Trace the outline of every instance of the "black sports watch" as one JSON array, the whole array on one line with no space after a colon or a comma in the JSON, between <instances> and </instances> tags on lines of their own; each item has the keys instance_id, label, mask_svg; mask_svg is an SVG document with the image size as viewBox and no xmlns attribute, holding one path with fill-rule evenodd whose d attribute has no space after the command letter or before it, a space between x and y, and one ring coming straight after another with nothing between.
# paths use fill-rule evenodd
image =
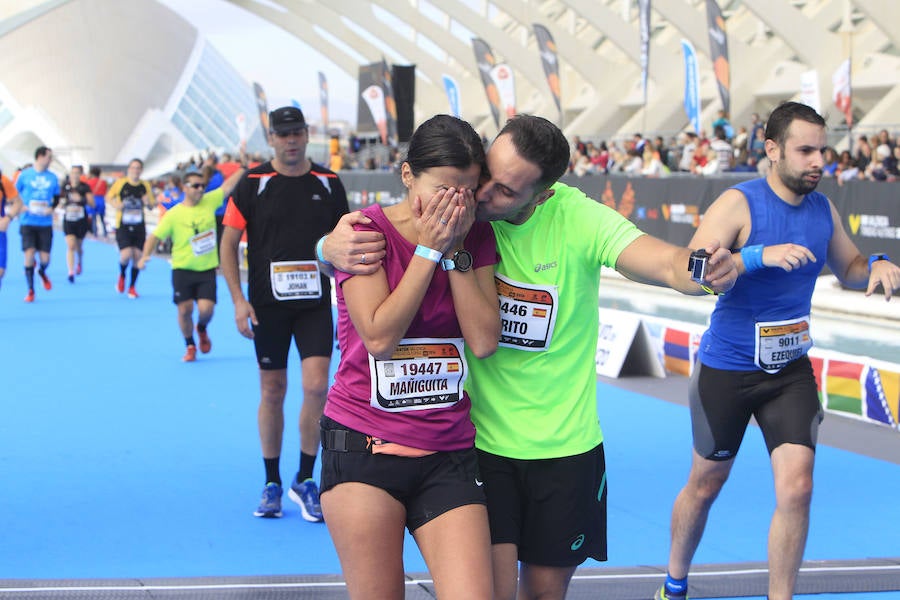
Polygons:
<instances>
[{"instance_id":1,"label":"black sports watch","mask_svg":"<svg viewBox=\"0 0 900 600\"><path fill-rule=\"evenodd\" d=\"M454 253L452 258L443 258L441 261L441 266L444 271L456 270L462 272L466 272L470 270L473 264L473 259L471 254L465 250L459 250Z\"/></svg>"}]
</instances>

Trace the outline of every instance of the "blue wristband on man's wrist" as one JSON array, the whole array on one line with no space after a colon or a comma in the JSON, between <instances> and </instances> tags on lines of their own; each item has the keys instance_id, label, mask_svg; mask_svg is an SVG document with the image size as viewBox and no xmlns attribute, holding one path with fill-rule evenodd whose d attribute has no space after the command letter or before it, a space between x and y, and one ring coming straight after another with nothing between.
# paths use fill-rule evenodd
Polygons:
<instances>
[{"instance_id":1,"label":"blue wristband on man's wrist","mask_svg":"<svg viewBox=\"0 0 900 600\"><path fill-rule=\"evenodd\" d=\"M439 263L442 257L442 253L436 250L427 247L422 245L417 245L415 252L415 256L416 255L420 256L436 263Z\"/></svg>"},{"instance_id":2,"label":"blue wristband on man's wrist","mask_svg":"<svg viewBox=\"0 0 900 600\"><path fill-rule=\"evenodd\" d=\"M889 261L890 259L887 254L880 253L876 253L869 256L868 262L868 270L870 274L871 272L873 263L877 261L884 260Z\"/></svg>"},{"instance_id":3,"label":"blue wristband on man's wrist","mask_svg":"<svg viewBox=\"0 0 900 600\"><path fill-rule=\"evenodd\" d=\"M326 265L332 265L324 257L323 252L323 248L324 244L327 234L319 239L316 244L315 248L316 256L318 261Z\"/></svg>"},{"instance_id":4,"label":"blue wristband on man's wrist","mask_svg":"<svg viewBox=\"0 0 900 600\"><path fill-rule=\"evenodd\" d=\"M763 245L760 244L756 245L743 247L740 252L746 273L755 271L764 268L764 265L762 259Z\"/></svg>"}]
</instances>

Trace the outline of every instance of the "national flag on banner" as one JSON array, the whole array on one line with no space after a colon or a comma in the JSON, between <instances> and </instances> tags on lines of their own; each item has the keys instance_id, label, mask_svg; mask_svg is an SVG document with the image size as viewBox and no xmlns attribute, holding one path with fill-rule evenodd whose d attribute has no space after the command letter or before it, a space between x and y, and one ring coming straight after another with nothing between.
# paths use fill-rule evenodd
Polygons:
<instances>
[{"instance_id":1,"label":"national flag on banner","mask_svg":"<svg viewBox=\"0 0 900 600\"><path fill-rule=\"evenodd\" d=\"M491 75L491 71L496 64L496 60L490 47L485 41L479 38L473 38L472 43L477 65L496 127L499 129L500 125L500 120L501 102L499 93Z\"/></svg>"},{"instance_id":2,"label":"national flag on banner","mask_svg":"<svg viewBox=\"0 0 900 600\"><path fill-rule=\"evenodd\" d=\"M544 26L540 24L533 24L533 28L535 35L543 69L546 77L547 83L562 118L563 113L561 106L561 89L559 75L559 66L556 45L552 36L548 29Z\"/></svg>"},{"instance_id":3,"label":"national flag on banner","mask_svg":"<svg viewBox=\"0 0 900 600\"><path fill-rule=\"evenodd\" d=\"M851 66L850 59L845 59L839 66L832 76L833 92L832 97L834 103L837 107L844 115L848 127L852 126L852 99L851 76Z\"/></svg>"},{"instance_id":4,"label":"national flag on banner","mask_svg":"<svg viewBox=\"0 0 900 600\"><path fill-rule=\"evenodd\" d=\"M687 39L682 39L681 43L684 55L685 63L685 79L684 102L684 110L695 133L700 134L701 125L700 122L700 110L699 89L698 66L696 53L692 44Z\"/></svg>"},{"instance_id":5,"label":"national flag on banner","mask_svg":"<svg viewBox=\"0 0 900 600\"><path fill-rule=\"evenodd\" d=\"M646 105L647 99L647 90L649 66L650 25L651 0L638 0L639 9L640 49L641 77L643 97L643 104Z\"/></svg>"},{"instance_id":6,"label":"national flag on banner","mask_svg":"<svg viewBox=\"0 0 900 600\"><path fill-rule=\"evenodd\" d=\"M840 411L863 416L862 403L862 378L864 365L860 363L835 360L829 360L826 366L824 387L826 402L826 409Z\"/></svg>"},{"instance_id":7,"label":"national flag on banner","mask_svg":"<svg viewBox=\"0 0 900 600\"><path fill-rule=\"evenodd\" d=\"M663 340L664 367L668 371L686 376L690 376L691 369L690 354L690 332L671 328L666 328L664 333Z\"/></svg>"},{"instance_id":8,"label":"national flag on banner","mask_svg":"<svg viewBox=\"0 0 900 600\"><path fill-rule=\"evenodd\" d=\"M883 369L868 365L864 384L865 400L865 416L872 419L897 428L900 423L900 372L893 370Z\"/></svg>"},{"instance_id":9,"label":"national flag on banner","mask_svg":"<svg viewBox=\"0 0 900 600\"><path fill-rule=\"evenodd\" d=\"M442 77L443 84L447 95L450 109L450 115L460 118L461 114L460 109L460 104L459 87L455 79L449 75L445 74Z\"/></svg>"},{"instance_id":10,"label":"national flag on banner","mask_svg":"<svg viewBox=\"0 0 900 600\"><path fill-rule=\"evenodd\" d=\"M708 31L710 43L710 54L723 108L726 114L730 114L730 65L728 55L727 35L725 22L720 8L715 0L707 0L707 9Z\"/></svg>"}]
</instances>

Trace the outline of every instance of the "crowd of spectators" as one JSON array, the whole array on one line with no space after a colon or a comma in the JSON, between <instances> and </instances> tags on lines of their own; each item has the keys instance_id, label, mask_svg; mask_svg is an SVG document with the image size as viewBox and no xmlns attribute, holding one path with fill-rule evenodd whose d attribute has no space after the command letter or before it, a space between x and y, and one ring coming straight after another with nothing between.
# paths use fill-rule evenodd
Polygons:
<instances>
[{"instance_id":1,"label":"crowd of spectators","mask_svg":"<svg viewBox=\"0 0 900 600\"><path fill-rule=\"evenodd\" d=\"M746 172L765 175L770 163L765 158L765 124L755 112L748 124L733 128L724 111L720 111L719 117L712 123L712 137L686 130L666 140L661 136L645 139L642 133L635 133L630 139L593 142L582 140L579 135L573 138L570 172L578 176L594 174L618 173L631 176L662 177L675 173L702 175L713 175L728 172ZM837 178L839 183L853 180L896 181L900 176L900 144L886 129L873 136L859 135L854 140L853 149L840 152L829 146L825 151L824 176Z\"/></svg>"}]
</instances>

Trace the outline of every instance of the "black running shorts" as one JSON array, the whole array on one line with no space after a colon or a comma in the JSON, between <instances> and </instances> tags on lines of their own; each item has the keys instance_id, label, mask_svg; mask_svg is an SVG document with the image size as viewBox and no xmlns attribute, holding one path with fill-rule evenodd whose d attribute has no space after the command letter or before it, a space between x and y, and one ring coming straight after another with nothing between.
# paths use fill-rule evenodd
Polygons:
<instances>
[{"instance_id":1,"label":"black running shorts","mask_svg":"<svg viewBox=\"0 0 900 600\"><path fill-rule=\"evenodd\" d=\"M184 269L172 269L173 302L177 305L182 302L203 299L211 300L214 304L217 300L217 289L216 268L204 271L195 271Z\"/></svg>"},{"instance_id":2,"label":"black running shorts","mask_svg":"<svg viewBox=\"0 0 900 600\"><path fill-rule=\"evenodd\" d=\"M694 447L699 455L710 460L730 460L736 456L751 416L755 418L763 434L769 454L781 444L788 443L803 445L815 449L819 425L824 415L819 399L812 366L807 356L802 356L777 373L771 374L761 370L747 371L720 370L698 363L690 382L689 399L691 412Z\"/></svg>"},{"instance_id":3,"label":"black running shorts","mask_svg":"<svg viewBox=\"0 0 900 600\"><path fill-rule=\"evenodd\" d=\"M593 449L580 455L551 459L529 460L510 459L478 450L479 470L487 498L492 544L509 543L518 546L518 560L529 564L556 567L573 567L581 564L589 557L599 561L607 561L607 492L604 448L602 443Z\"/></svg>"},{"instance_id":4,"label":"black running shorts","mask_svg":"<svg viewBox=\"0 0 900 600\"><path fill-rule=\"evenodd\" d=\"M474 448L455 451L438 452L422 457L405 457L386 454L373 454L363 451L342 452L323 448L320 493L324 493L342 483L359 482L382 489L404 505L407 516L406 527L412 532L433 519L453 509L466 505L486 503L483 489L478 480L477 459ZM323 432L332 429L350 429L323 415L321 422Z\"/></svg>"},{"instance_id":5,"label":"black running shorts","mask_svg":"<svg viewBox=\"0 0 900 600\"><path fill-rule=\"evenodd\" d=\"M136 225L124 225L116 230L116 239L119 250L127 248L136 248L142 251L146 238L146 229L144 224Z\"/></svg>"},{"instance_id":6,"label":"black running shorts","mask_svg":"<svg viewBox=\"0 0 900 600\"><path fill-rule=\"evenodd\" d=\"M334 343L334 332L332 308L328 302L311 308L301 309L273 304L253 308L259 324L253 326L255 346L259 368L263 370L278 370L286 368L291 339L293 338L300 354L301 360L311 356L331 356Z\"/></svg>"},{"instance_id":7,"label":"black running shorts","mask_svg":"<svg viewBox=\"0 0 900 600\"><path fill-rule=\"evenodd\" d=\"M34 249L40 252L50 253L52 245L52 226L44 226L22 225L20 227L21 245L23 252L30 249Z\"/></svg>"}]
</instances>

